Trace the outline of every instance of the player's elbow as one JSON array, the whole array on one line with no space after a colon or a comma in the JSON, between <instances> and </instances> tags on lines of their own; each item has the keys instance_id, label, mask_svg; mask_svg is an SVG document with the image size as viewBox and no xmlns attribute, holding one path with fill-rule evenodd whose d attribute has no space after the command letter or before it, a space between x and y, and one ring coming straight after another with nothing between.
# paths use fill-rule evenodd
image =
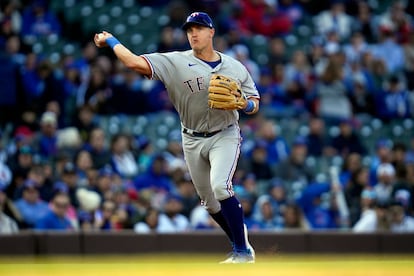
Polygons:
<instances>
[{"instance_id":1,"label":"player's elbow","mask_svg":"<svg viewBox=\"0 0 414 276\"><path fill-rule=\"evenodd\" d=\"M150 75L151 73L150 67L149 67L147 62L140 56L134 56L134 57L130 59L124 63L127 68L137 72L138 73L139 73L142 75Z\"/></svg>"}]
</instances>

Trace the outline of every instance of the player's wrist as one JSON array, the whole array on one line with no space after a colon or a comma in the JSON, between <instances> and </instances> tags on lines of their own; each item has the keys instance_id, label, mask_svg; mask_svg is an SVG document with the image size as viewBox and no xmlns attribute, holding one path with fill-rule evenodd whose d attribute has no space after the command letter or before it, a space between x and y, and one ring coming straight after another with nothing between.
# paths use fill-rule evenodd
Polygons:
<instances>
[{"instance_id":1,"label":"player's wrist","mask_svg":"<svg viewBox=\"0 0 414 276\"><path fill-rule=\"evenodd\" d=\"M116 38L112 36L108 38L105 41L108 45L109 46L113 49L116 45L120 44L120 41Z\"/></svg>"},{"instance_id":2,"label":"player's wrist","mask_svg":"<svg viewBox=\"0 0 414 276\"><path fill-rule=\"evenodd\" d=\"M243 110L246 114L250 114L255 112L254 111L256 110L256 102L252 100L247 100L247 104L245 108Z\"/></svg>"}]
</instances>

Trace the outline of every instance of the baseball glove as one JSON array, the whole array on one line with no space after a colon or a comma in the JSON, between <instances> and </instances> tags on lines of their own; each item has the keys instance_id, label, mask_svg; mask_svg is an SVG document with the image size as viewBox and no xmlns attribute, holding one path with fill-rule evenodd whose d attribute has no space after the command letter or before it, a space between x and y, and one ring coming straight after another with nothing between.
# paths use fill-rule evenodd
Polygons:
<instances>
[{"instance_id":1,"label":"baseball glove","mask_svg":"<svg viewBox=\"0 0 414 276\"><path fill-rule=\"evenodd\" d=\"M234 80L229 77L218 74L213 74L210 79L209 84L208 93L208 104L210 108L226 110L236 110L244 108L246 105L246 100L242 94L240 85Z\"/></svg>"}]
</instances>

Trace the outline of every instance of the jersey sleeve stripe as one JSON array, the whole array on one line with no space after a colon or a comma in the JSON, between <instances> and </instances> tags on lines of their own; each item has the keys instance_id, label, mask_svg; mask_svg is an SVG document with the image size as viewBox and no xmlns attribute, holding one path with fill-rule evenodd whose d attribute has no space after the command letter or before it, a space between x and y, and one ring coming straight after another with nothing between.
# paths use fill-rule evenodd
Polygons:
<instances>
[{"instance_id":1,"label":"jersey sleeve stripe","mask_svg":"<svg viewBox=\"0 0 414 276\"><path fill-rule=\"evenodd\" d=\"M151 70L151 75L149 76L146 75L145 77L149 79L153 79L154 77L154 70L153 66L151 62L145 55L141 55L148 64Z\"/></svg>"}]
</instances>

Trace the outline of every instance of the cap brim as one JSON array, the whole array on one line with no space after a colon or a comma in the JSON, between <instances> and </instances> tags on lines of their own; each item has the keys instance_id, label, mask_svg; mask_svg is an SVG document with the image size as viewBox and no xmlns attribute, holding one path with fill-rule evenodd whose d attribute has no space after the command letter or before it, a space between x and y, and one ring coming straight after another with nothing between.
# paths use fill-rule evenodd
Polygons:
<instances>
[{"instance_id":1,"label":"cap brim","mask_svg":"<svg viewBox=\"0 0 414 276\"><path fill-rule=\"evenodd\" d=\"M209 26L201 23L195 22L187 22L183 24L181 28L182 28L182 30L186 31L190 26L195 25L196 25L208 28L213 28Z\"/></svg>"}]
</instances>

